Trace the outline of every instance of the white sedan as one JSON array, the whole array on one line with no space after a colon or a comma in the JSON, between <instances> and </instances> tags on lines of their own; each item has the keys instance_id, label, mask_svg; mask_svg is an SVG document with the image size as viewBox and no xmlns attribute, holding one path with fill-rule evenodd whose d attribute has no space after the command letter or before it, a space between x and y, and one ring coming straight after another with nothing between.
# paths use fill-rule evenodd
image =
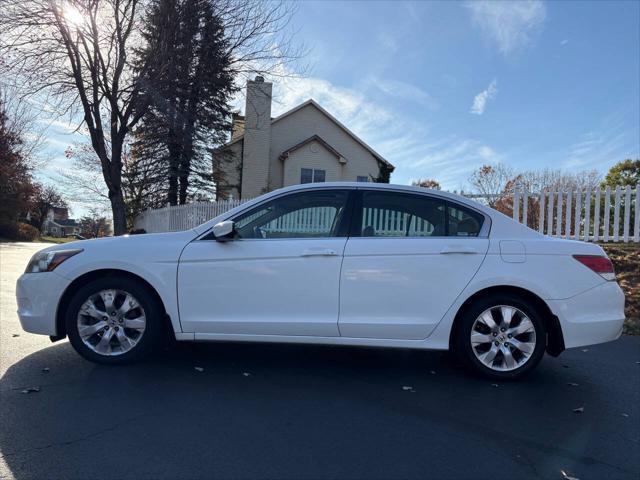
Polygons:
<instances>
[{"instance_id":1,"label":"white sedan","mask_svg":"<svg viewBox=\"0 0 640 480\"><path fill-rule=\"evenodd\" d=\"M555 357L565 349L615 340L621 335L624 318L624 295L615 280L612 264L599 246L581 242L548 238L487 207L453 194L406 186L354 183L316 183L285 188L263 195L193 229L181 232L117 237L53 246L35 254L17 285L18 312L24 331L51 336L52 340L67 337L81 356L99 363L118 364L136 360L153 351L168 333L180 341L239 341L284 342L453 350L474 370L498 378L517 377L535 368L546 351Z\"/></svg>"}]
</instances>

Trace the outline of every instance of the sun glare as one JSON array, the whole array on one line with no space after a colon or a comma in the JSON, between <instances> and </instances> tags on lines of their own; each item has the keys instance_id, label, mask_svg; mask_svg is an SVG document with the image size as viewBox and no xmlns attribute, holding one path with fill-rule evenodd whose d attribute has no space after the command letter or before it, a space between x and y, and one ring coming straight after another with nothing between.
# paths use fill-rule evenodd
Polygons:
<instances>
[{"instance_id":1,"label":"sun glare","mask_svg":"<svg viewBox=\"0 0 640 480\"><path fill-rule=\"evenodd\" d=\"M85 20L82 14L75 6L68 2L66 2L63 7L63 15L66 21L70 24L76 26L83 24Z\"/></svg>"}]
</instances>

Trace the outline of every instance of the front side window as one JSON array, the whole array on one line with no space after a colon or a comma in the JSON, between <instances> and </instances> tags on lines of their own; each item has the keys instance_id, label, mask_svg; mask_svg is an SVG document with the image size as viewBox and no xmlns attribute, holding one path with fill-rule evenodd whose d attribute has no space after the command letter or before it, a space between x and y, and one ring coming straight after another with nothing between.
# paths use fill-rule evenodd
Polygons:
<instances>
[{"instance_id":1,"label":"front side window","mask_svg":"<svg viewBox=\"0 0 640 480\"><path fill-rule=\"evenodd\" d=\"M303 184L308 183L318 183L325 182L326 175L326 171L322 169L318 169L302 168L301 171L301 182L299 182Z\"/></svg>"},{"instance_id":2,"label":"front side window","mask_svg":"<svg viewBox=\"0 0 640 480\"><path fill-rule=\"evenodd\" d=\"M368 176L357 176L357 177L356 181L359 182L363 183L367 183L369 180Z\"/></svg>"},{"instance_id":3,"label":"front side window","mask_svg":"<svg viewBox=\"0 0 640 480\"><path fill-rule=\"evenodd\" d=\"M362 199L362 226L361 237L414 237L445 236L445 202L439 199L422 196L392 192L364 191Z\"/></svg>"},{"instance_id":4,"label":"front side window","mask_svg":"<svg viewBox=\"0 0 640 480\"><path fill-rule=\"evenodd\" d=\"M348 193L346 190L327 190L297 193L278 198L261 205L240 215L234 219L237 237L241 239L307 238L337 237L337 230L346 206Z\"/></svg>"}]
</instances>

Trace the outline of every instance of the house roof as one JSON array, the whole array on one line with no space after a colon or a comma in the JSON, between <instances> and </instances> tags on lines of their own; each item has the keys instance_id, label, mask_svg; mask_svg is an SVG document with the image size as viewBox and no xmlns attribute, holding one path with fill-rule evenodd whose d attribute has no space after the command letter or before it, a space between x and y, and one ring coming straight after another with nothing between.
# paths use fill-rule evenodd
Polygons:
<instances>
[{"instance_id":1,"label":"house roof","mask_svg":"<svg viewBox=\"0 0 640 480\"><path fill-rule=\"evenodd\" d=\"M293 152L297 150L310 143L315 141L319 143L338 159L343 158L343 156L323 139L317 134L306 139L290 148L285 151L279 156L280 160L284 160Z\"/></svg>"},{"instance_id":2,"label":"house roof","mask_svg":"<svg viewBox=\"0 0 640 480\"><path fill-rule=\"evenodd\" d=\"M395 167L372 148L363 141L344 125L326 110L312 99L306 101L282 114L272 120L272 125L283 119L310 105L316 108L330 120L342 129L354 140L368 151L380 162L388 166L392 171ZM221 150L241 140L244 138L244 133L233 140L215 150Z\"/></svg>"}]
</instances>

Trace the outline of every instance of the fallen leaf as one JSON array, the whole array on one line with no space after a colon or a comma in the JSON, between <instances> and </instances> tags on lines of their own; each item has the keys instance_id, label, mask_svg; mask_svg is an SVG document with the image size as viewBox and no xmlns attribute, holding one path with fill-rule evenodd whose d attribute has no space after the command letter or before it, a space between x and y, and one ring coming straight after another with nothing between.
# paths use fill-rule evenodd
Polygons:
<instances>
[{"instance_id":1,"label":"fallen leaf","mask_svg":"<svg viewBox=\"0 0 640 480\"><path fill-rule=\"evenodd\" d=\"M568 382L567 385L575 387L579 386L579 384L578 383Z\"/></svg>"},{"instance_id":2,"label":"fallen leaf","mask_svg":"<svg viewBox=\"0 0 640 480\"><path fill-rule=\"evenodd\" d=\"M405 391L415 392L415 391L412 386L404 386L401 388Z\"/></svg>"},{"instance_id":3,"label":"fallen leaf","mask_svg":"<svg viewBox=\"0 0 640 480\"><path fill-rule=\"evenodd\" d=\"M50 371L50 368L48 367L44 367L43 369L42 367L42 372L47 373L51 372Z\"/></svg>"},{"instance_id":4,"label":"fallen leaf","mask_svg":"<svg viewBox=\"0 0 640 480\"><path fill-rule=\"evenodd\" d=\"M568 480L579 480L578 478L571 475L567 473L563 470L560 471L563 478L563 479Z\"/></svg>"},{"instance_id":5,"label":"fallen leaf","mask_svg":"<svg viewBox=\"0 0 640 480\"><path fill-rule=\"evenodd\" d=\"M20 392L23 394L35 393L40 392L40 387L36 387L29 387L25 389L24 389Z\"/></svg>"},{"instance_id":6,"label":"fallen leaf","mask_svg":"<svg viewBox=\"0 0 640 480\"><path fill-rule=\"evenodd\" d=\"M583 413L584 411L584 406L580 407L573 409L573 412L576 413Z\"/></svg>"},{"instance_id":7,"label":"fallen leaf","mask_svg":"<svg viewBox=\"0 0 640 480\"><path fill-rule=\"evenodd\" d=\"M436 372L434 370L430 370L429 373L432 375L436 375Z\"/></svg>"},{"instance_id":8,"label":"fallen leaf","mask_svg":"<svg viewBox=\"0 0 640 480\"><path fill-rule=\"evenodd\" d=\"M491 384L492 387L499 387L499 385L494 383L495 384Z\"/></svg>"},{"instance_id":9,"label":"fallen leaf","mask_svg":"<svg viewBox=\"0 0 640 480\"><path fill-rule=\"evenodd\" d=\"M204 370L204 368L200 367L194 367L195 370L199 372L203 372Z\"/></svg>"},{"instance_id":10,"label":"fallen leaf","mask_svg":"<svg viewBox=\"0 0 640 480\"><path fill-rule=\"evenodd\" d=\"M621 413L621 416L625 417L629 417L629 414L625 413Z\"/></svg>"},{"instance_id":11,"label":"fallen leaf","mask_svg":"<svg viewBox=\"0 0 640 480\"><path fill-rule=\"evenodd\" d=\"M17 334L14 333L12 336L13 337L18 337L21 335Z\"/></svg>"},{"instance_id":12,"label":"fallen leaf","mask_svg":"<svg viewBox=\"0 0 640 480\"><path fill-rule=\"evenodd\" d=\"M251 374L247 372L243 372L243 376L248 377L251 375Z\"/></svg>"},{"instance_id":13,"label":"fallen leaf","mask_svg":"<svg viewBox=\"0 0 640 480\"><path fill-rule=\"evenodd\" d=\"M563 368L571 368L567 365L562 365Z\"/></svg>"}]
</instances>

